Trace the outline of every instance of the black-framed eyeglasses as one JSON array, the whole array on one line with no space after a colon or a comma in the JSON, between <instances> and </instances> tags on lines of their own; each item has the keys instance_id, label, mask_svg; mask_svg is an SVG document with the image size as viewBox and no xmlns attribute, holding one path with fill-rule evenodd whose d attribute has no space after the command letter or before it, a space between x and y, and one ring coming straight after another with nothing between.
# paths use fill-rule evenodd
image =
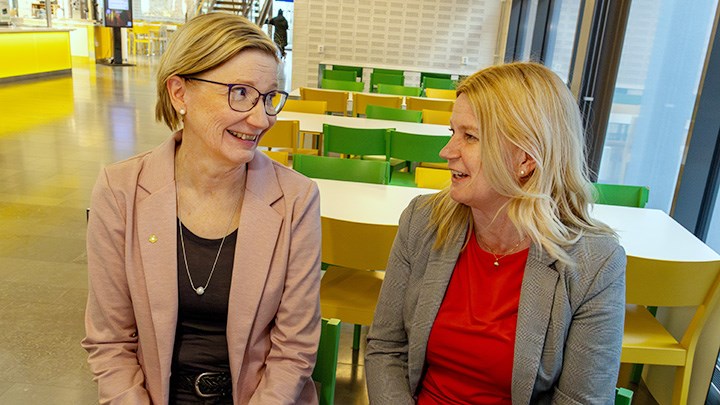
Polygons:
<instances>
[{"instance_id":1,"label":"black-framed eyeglasses","mask_svg":"<svg viewBox=\"0 0 720 405\"><path fill-rule=\"evenodd\" d=\"M268 116L276 116L283 108L288 97L288 93L277 90L273 90L266 93L262 93L253 86L245 84L228 84L195 77L185 76L180 76L186 80L191 80L226 86L228 89L228 104L231 109L238 112L247 112L254 108L260 99L263 98L265 111Z\"/></svg>"}]
</instances>

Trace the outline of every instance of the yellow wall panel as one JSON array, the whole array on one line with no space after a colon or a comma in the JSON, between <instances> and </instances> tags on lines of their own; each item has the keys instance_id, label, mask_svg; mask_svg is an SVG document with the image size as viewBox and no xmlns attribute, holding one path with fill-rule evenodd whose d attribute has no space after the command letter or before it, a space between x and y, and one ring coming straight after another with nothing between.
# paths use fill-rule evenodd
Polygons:
<instances>
[{"instance_id":1,"label":"yellow wall panel","mask_svg":"<svg viewBox=\"0 0 720 405\"><path fill-rule=\"evenodd\" d=\"M0 64L0 78L5 78L71 69L70 37L68 31L61 31L41 32L0 32L0 54L5 59L13 62Z\"/></svg>"}]
</instances>

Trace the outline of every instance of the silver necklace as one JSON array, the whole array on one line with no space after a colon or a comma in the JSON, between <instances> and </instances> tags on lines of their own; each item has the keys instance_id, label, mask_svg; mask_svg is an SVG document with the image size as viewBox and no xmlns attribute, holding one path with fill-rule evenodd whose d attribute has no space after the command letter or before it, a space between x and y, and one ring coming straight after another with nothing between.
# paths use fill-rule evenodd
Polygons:
<instances>
[{"instance_id":1,"label":"silver necklace","mask_svg":"<svg viewBox=\"0 0 720 405\"><path fill-rule=\"evenodd\" d=\"M500 263L498 262L502 259L515 252L516 250L525 239L524 237L518 240L517 244L504 254L499 256L489 248L489 247L482 239L477 233L476 235L476 239L483 249L490 253L494 258L493 266L499 267Z\"/></svg>"},{"instance_id":2,"label":"silver necklace","mask_svg":"<svg viewBox=\"0 0 720 405\"><path fill-rule=\"evenodd\" d=\"M176 177L176 189L178 212L178 224L180 228L180 237L182 254L187 275L192 288L196 293L198 295L203 295L207 288L211 280L223 246L225 240L228 234L233 221L233 219L242 199L243 198L239 198L231 215L219 248L215 258L207 281L204 286L195 287L195 285L191 276L186 255L182 226L179 191L177 185L177 175Z\"/></svg>"}]
</instances>

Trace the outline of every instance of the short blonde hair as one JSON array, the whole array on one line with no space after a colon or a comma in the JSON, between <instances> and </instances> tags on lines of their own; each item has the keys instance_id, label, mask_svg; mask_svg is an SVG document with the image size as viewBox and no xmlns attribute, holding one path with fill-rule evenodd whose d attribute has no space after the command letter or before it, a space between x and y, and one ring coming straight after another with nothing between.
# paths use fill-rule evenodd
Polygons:
<instances>
[{"instance_id":1,"label":"short blonde hair","mask_svg":"<svg viewBox=\"0 0 720 405\"><path fill-rule=\"evenodd\" d=\"M589 207L593 200L593 187L589 179L585 155L583 122L576 101L567 87L557 75L541 64L530 62L516 62L486 68L470 76L458 86L457 93L467 96L476 115L479 140L478 146L484 174L492 187L499 193L510 198L507 206L510 219L519 232L527 234L536 244L541 246L553 257L568 264L572 261L563 248L570 245L586 234L614 235L612 228L590 217ZM470 208L451 199L447 189L430 200L433 207L432 222L439 232L435 247L439 248L450 238L472 226ZM515 145L534 159L537 167L521 182L517 182L509 145Z\"/></svg>"},{"instance_id":2,"label":"short blonde hair","mask_svg":"<svg viewBox=\"0 0 720 405\"><path fill-rule=\"evenodd\" d=\"M273 56L279 62L277 47L263 31L244 17L226 13L209 13L194 18L179 28L172 37L166 51L161 58L157 74L157 99L155 111L155 120L165 122L173 131L181 126L180 116L173 108L167 86L168 79L176 75L195 75L218 67L244 50L251 49L259 50Z\"/></svg>"}]
</instances>

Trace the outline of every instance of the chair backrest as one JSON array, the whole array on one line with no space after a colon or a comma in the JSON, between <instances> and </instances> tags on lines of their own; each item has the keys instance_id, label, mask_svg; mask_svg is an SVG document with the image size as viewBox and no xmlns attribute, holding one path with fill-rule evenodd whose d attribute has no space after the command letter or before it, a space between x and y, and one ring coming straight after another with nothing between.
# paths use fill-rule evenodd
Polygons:
<instances>
[{"instance_id":1,"label":"chair backrest","mask_svg":"<svg viewBox=\"0 0 720 405\"><path fill-rule=\"evenodd\" d=\"M409 110L418 110L418 111L426 109L440 111L452 111L454 105L454 101L450 100L441 100L431 99L419 97L406 97L406 108Z\"/></svg>"},{"instance_id":2,"label":"chair backrest","mask_svg":"<svg viewBox=\"0 0 720 405\"><path fill-rule=\"evenodd\" d=\"M353 159L346 159L322 156L304 155L298 154L293 157L293 169L311 178L351 181L378 184L387 184L389 180L389 174L390 166L388 162L384 161Z\"/></svg>"},{"instance_id":3,"label":"chair backrest","mask_svg":"<svg viewBox=\"0 0 720 405\"><path fill-rule=\"evenodd\" d=\"M417 97L421 95L422 89L419 87L406 86L389 84L377 84L377 92L384 94L391 94L409 96Z\"/></svg>"},{"instance_id":4,"label":"chair backrest","mask_svg":"<svg viewBox=\"0 0 720 405\"><path fill-rule=\"evenodd\" d=\"M263 135L258 144L259 146L270 147L292 148L293 153L296 153L297 141L299 134L299 121L295 120L277 120L275 124Z\"/></svg>"},{"instance_id":5,"label":"chair backrest","mask_svg":"<svg viewBox=\"0 0 720 405\"><path fill-rule=\"evenodd\" d=\"M327 114L327 101L296 100L287 99L282 111L301 112L305 113L322 114Z\"/></svg>"},{"instance_id":6,"label":"chair backrest","mask_svg":"<svg viewBox=\"0 0 720 405\"><path fill-rule=\"evenodd\" d=\"M614 405L632 405L633 391L625 388L616 388L616 395Z\"/></svg>"},{"instance_id":7,"label":"chair backrest","mask_svg":"<svg viewBox=\"0 0 720 405\"><path fill-rule=\"evenodd\" d=\"M285 166L288 166L289 162L289 154L288 152L280 151L276 151L262 150L263 153L273 160Z\"/></svg>"},{"instance_id":8,"label":"chair backrest","mask_svg":"<svg viewBox=\"0 0 720 405\"><path fill-rule=\"evenodd\" d=\"M134 25L132 28L132 33L135 38L141 37L144 39L148 39L150 34L151 27L148 25L143 25Z\"/></svg>"},{"instance_id":9,"label":"chair backrest","mask_svg":"<svg viewBox=\"0 0 720 405\"><path fill-rule=\"evenodd\" d=\"M334 402L334 395L336 383L336 375L338 359L341 328L341 320L332 318L328 319L322 318L321 332L315 367L312 376L313 380L319 383L319 405L332 405Z\"/></svg>"},{"instance_id":10,"label":"chair backrest","mask_svg":"<svg viewBox=\"0 0 720 405\"><path fill-rule=\"evenodd\" d=\"M593 183L598 193L596 203L601 204L621 206L644 208L648 201L649 195L649 188L642 186L636 186L611 184Z\"/></svg>"},{"instance_id":11,"label":"chair backrest","mask_svg":"<svg viewBox=\"0 0 720 405\"><path fill-rule=\"evenodd\" d=\"M403 160L415 162L429 162L438 163L446 161L439 156L439 151L450 141L450 136L431 136L395 131L391 131L389 135L388 152L388 157L391 157Z\"/></svg>"},{"instance_id":12,"label":"chair backrest","mask_svg":"<svg viewBox=\"0 0 720 405\"><path fill-rule=\"evenodd\" d=\"M356 77L355 72L351 71L336 70L332 70L324 69L323 72L323 79L339 80L343 81L347 81L356 82Z\"/></svg>"},{"instance_id":13,"label":"chair backrest","mask_svg":"<svg viewBox=\"0 0 720 405\"><path fill-rule=\"evenodd\" d=\"M327 101L327 111L333 113L340 113L343 115L347 115L347 106L349 97L349 93L346 91L330 91L328 90L300 87L301 100L322 101Z\"/></svg>"},{"instance_id":14,"label":"chair backrest","mask_svg":"<svg viewBox=\"0 0 720 405\"><path fill-rule=\"evenodd\" d=\"M451 179L451 174L450 170L421 167L417 167L415 170L415 182L417 187L424 188L438 189L440 190L445 188L450 185Z\"/></svg>"},{"instance_id":15,"label":"chair backrest","mask_svg":"<svg viewBox=\"0 0 720 405\"><path fill-rule=\"evenodd\" d=\"M404 71L402 70L391 69L377 68L373 68L372 72L375 73L389 75L399 75L404 76Z\"/></svg>"},{"instance_id":16,"label":"chair backrest","mask_svg":"<svg viewBox=\"0 0 720 405\"><path fill-rule=\"evenodd\" d=\"M421 123L422 119L422 111L404 110L400 108L396 108L373 105L371 104L366 106L366 114L367 118L390 120Z\"/></svg>"},{"instance_id":17,"label":"chair backrest","mask_svg":"<svg viewBox=\"0 0 720 405\"><path fill-rule=\"evenodd\" d=\"M430 88L425 88L425 96L429 98L433 98L453 100L457 98L455 90L440 89Z\"/></svg>"},{"instance_id":18,"label":"chair backrest","mask_svg":"<svg viewBox=\"0 0 720 405\"><path fill-rule=\"evenodd\" d=\"M441 89L454 90L456 87L456 82L450 79L441 78L425 77L422 82L422 88L430 88Z\"/></svg>"},{"instance_id":19,"label":"chair backrest","mask_svg":"<svg viewBox=\"0 0 720 405\"><path fill-rule=\"evenodd\" d=\"M346 71L351 71L355 72L356 77L362 78L363 74L363 68L361 67L352 66L338 65L333 65L331 70Z\"/></svg>"},{"instance_id":20,"label":"chair backrest","mask_svg":"<svg viewBox=\"0 0 720 405\"><path fill-rule=\"evenodd\" d=\"M397 232L397 225L385 225L361 223L322 217L321 221L322 243L322 261L328 264L363 270L384 270Z\"/></svg>"},{"instance_id":21,"label":"chair backrest","mask_svg":"<svg viewBox=\"0 0 720 405\"><path fill-rule=\"evenodd\" d=\"M353 93L353 105L352 116L362 115L366 114L366 108L369 104L382 106L396 108L401 108L402 104L402 97L400 96L379 95L366 93Z\"/></svg>"},{"instance_id":22,"label":"chair backrest","mask_svg":"<svg viewBox=\"0 0 720 405\"><path fill-rule=\"evenodd\" d=\"M427 77L435 78L450 79L452 78L451 74L438 73L422 72L421 71L420 78L420 83L423 83L424 79Z\"/></svg>"},{"instance_id":23,"label":"chair backrest","mask_svg":"<svg viewBox=\"0 0 720 405\"><path fill-rule=\"evenodd\" d=\"M383 84L404 85L404 75L400 74L401 75L393 74L388 74L373 72L370 79L370 92L376 92L378 84Z\"/></svg>"},{"instance_id":24,"label":"chair backrest","mask_svg":"<svg viewBox=\"0 0 720 405\"><path fill-rule=\"evenodd\" d=\"M422 112L422 123L445 125L450 125L450 119L453 113L449 111L440 111L427 109L423 109Z\"/></svg>"},{"instance_id":25,"label":"chair backrest","mask_svg":"<svg viewBox=\"0 0 720 405\"><path fill-rule=\"evenodd\" d=\"M391 129L352 128L323 124L323 155L327 157L329 152L356 155L385 155L387 152L387 147L389 136Z\"/></svg>"},{"instance_id":26,"label":"chair backrest","mask_svg":"<svg viewBox=\"0 0 720 405\"><path fill-rule=\"evenodd\" d=\"M362 92L364 88L364 83L360 82L352 81L340 80L322 79L321 83L323 89L340 90L350 91L357 92Z\"/></svg>"}]
</instances>

